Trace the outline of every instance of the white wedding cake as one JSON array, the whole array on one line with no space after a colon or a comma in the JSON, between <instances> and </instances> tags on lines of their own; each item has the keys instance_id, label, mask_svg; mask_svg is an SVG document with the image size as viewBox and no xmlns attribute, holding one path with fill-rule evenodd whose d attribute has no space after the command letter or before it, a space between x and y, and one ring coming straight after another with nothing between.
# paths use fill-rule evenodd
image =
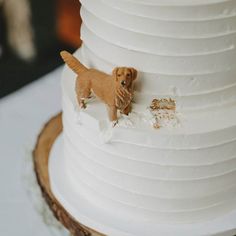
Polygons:
<instances>
[{"instance_id":1,"label":"white wedding cake","mask_svg":"<svg viewBox=\"0 0 236 236\"><path fill-rule=\"evenodd\" d=\"M54 194L75 219L85 225L108 235L131 236L182 235L200 235L202 228L208 224L204 233L224 231L220 229L221 222L228 222L225 230L232 230L236 220L234 212L236 207L236 0L82 0L81 14L83 22L81 30L83 45L74 55L87 67L94 68L110 73L115 66L132 66L138 70L139 76L135 84L135 93L132 113L128 116L120 115L118 124L113 129L109 121L105 105L95 98L89 100L86 109L80 110L76 100L75 87L76 75L66 66L62 78L63 122L63 138L59 146L63 145L63 154L60 163L52 158L50 165L51 186ZM149 107L153 99L175 99L176 109L172 114L165 110L159 117L153 114ZM163 123L157 130L153 126L153 118Z\"/></svg>"}]
</instances>

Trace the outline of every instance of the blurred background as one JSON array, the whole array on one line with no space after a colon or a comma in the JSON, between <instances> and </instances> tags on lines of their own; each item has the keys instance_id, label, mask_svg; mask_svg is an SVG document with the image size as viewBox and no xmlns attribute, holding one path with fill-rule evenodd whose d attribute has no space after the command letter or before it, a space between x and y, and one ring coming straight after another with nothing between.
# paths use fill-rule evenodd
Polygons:
<instances>
[{"instance_id":1,"label":"blurred background","mask_svg":"<svg viewBox=\"0 0 236 236\"><path fill-rule=\"evenodd\" d=\"M80 46L80 27L81 21L79 12L80 10L80 4L78 0L42 0L38 1L34 0L0 0L0 98L16 90L48 73L60 65L62 61L59 56L59 50L66 49L72 52Z\"/></svg>"},{"instance_id":2,"label":"blurred background","mask_svg":"<svg viewBox=\"0 0 236 236\"><path fill-rule=\"evenodd\" d=\"M63 65L59 53L63 48L73 53L80 45L80 25L81 25L79 0L0 0L0 164L0 236L11 236L15 235L24 236L68 236L69 234L54 218L41 195L34 171L32 153L38 136L45 123L53 116L61 111L61 92L60 81Z\"/></svg>"}]
</instances>

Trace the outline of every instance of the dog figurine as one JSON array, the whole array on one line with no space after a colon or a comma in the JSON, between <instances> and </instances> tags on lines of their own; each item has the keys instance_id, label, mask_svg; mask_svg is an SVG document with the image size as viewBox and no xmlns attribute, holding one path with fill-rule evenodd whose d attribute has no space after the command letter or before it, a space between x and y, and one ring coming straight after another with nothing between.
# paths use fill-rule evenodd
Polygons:
<instances>
[{"instance_id":1,"label":"dog figurine","mask_svg":"<svg viewBox=\"0 0 236 236\"><path fill-rule=\"evenodd\" d=\"M10 46L20 58L26 61L29 61L35 57L36 53L36 48L33 39L33 31L31 23L31 13L29 4L29 0L0 0L0 7L2 7L7 27L7 34L8 42Z\"/></svg>"},{"instance_id":2,"label":"dog figurine","mask_svg":"<svg viewBox=\"0 0 236 236\"><path fill-rule=\"evenodd\" d=\"M109 118L115 125L118 121L117 111L120 110L121 113L128 115L131 111L131 102L133 98L133 82L137 77L137 70L133 68L129 67L117 67L113 70L112 75L107 74L96 69L90 69L81 64L74 56L66 51L62 51L60 54L65 63L78 75L76 81L76 91L78 102L81 108L86 108L85 99L89 98L92 92L106 104L108 108Z\"/></svg>"}]
</instances>

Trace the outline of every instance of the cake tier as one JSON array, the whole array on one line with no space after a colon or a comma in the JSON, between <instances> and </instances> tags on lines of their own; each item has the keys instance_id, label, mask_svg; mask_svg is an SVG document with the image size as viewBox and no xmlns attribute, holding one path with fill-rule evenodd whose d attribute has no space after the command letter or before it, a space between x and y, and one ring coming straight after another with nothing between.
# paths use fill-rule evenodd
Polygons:
<instances>
[{"instance_id":1,"label":"cake tier","mask_svg":"<svg viewBox=\"0 0 236 236\"><path fill-rule=\"evenodd\" d=\"M189 1L185 0L177 1L171 0L167 1L161 0L140 1L124 0L119 1L111 0L82 0L82 6L81 13L83 21L82 30L82 37L84 44L84 54L88 56L89 60L87 64L108 72L115 66L133 66L140 71L140 79L136 86L138 91L136 95L142 101L157 96L170 96L176 98L179 110L188 110L215 107L230 104L236 102L236 51L235 47L236 39L236 4L235 0Z\"/></svg>"},{"instance_id":2,"label":"cake tier","mask_svg":"<svg viewBox=\"0 0 236 236\"><path fill-rule=\"evenodd\" d=\"M82 193L76 189L68 177L67 171L65 168L65 159L63 153L63 139L61 134L54 144L50 152L49 165L50 185L54 195L67 211L74 219L82 224L106 235L113 236L151 236L155 235L176 236L210 236L229 236L236 234L236 210L214 220L201 222L192 224L164 224L157 222L140 221L135 218L129 220L123 215L117 212L108 212L100 206L95 205Z\"/></svg>"},{"instance_id":3,"label":"cake tier","mask_svg":"<svg viewBox=\"0 0 236 236\"><path fill-rule=\"evenodd\" d=\"M64 72L62 84L63 92L63 113L65 170L74 189L82 194L93 204L110 212L115 212L125 218L151 222L180 223L202 221L222 215L236 207L236 139L235 135L236 129L236 104L215 109L195 112L181 112L180 117L180 126L173 128L163 128L156 130L143 119L133 121L132 116L126 118L133 124L127 126L121 119L119 125L114 128L110 128L105 107L102 103L95 100L89 101L87 109L78 111L74 89L75 76L67 67ZM134 104L133 114L141 118L150 102L146 104L140 103ZM77 53L81 61L86 64L87 59Z\"/></svg>"}]
</instances>

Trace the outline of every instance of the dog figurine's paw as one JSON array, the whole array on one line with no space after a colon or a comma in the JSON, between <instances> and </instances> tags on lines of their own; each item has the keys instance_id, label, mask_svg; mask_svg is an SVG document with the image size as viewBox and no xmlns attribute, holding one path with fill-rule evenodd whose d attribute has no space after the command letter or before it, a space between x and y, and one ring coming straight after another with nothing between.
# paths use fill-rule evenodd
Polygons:
<instances>
[{"instance_id":1,"label":"dog figurine's paw","mask_svg":"<svg viewBox=\"0 0 236 236\"><path fill-rule=\"evenodd\" d=\"M125 109L120 111L121 114L128 116L130 113L132 109L131 110L131 105L128 105Z\"/></svg>"},{"instance_id":2,"label":"dog figurine's paw","mask_svg":"<svg viewBox=\"0 0 236 236\"><path fill-rule=\"evenodd\" d=\"M85 104L85 99L81 99L79 103L81 109L86 109L87 107L86 102Z\"/></svg>"},{"instance_id":3,"label":"dog figurine's paw","mask_svg":"<svg viewBox=\"0 0 236 236\"><path fill-rule=\"evenodd\" d=\"M80 107L82 109L86 109L88 107L84 104L81 104Z\"/></svg>"},{"instance_id":4,"label":"dog figurine's paw","mask_svg":"<svg viewBox=\"0 0 236 236\"><path fill-rule=\"evenodd\" d=\"M112 124L113 129L118 123L118 120L115 120L111 122Z\"/></svg>"}]
</instances>

